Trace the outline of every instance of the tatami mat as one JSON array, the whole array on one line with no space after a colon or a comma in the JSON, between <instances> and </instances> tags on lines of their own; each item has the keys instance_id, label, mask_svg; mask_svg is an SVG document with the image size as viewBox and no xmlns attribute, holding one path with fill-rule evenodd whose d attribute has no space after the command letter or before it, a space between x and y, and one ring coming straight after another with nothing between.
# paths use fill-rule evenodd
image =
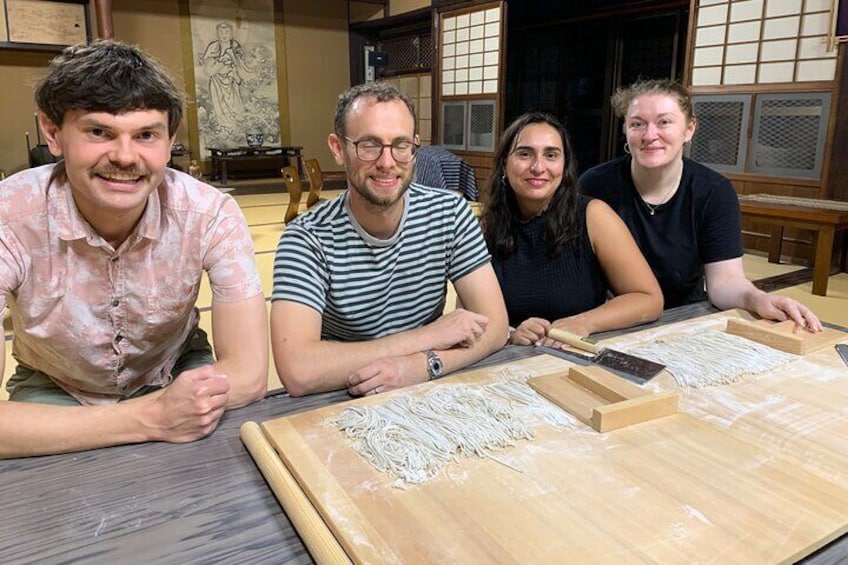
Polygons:
<instances>
[{"instance_id":1,"label":"tatami mat","mask_svg":"<svg viewBox=\"0 0 848 565\"><path fill-rule=\"evenodd\" d=\"M745 274L751 280L757 280L784 274L803 269L803 267L798 265L769 263L766 256L746 254L743 259Z\"/></svg>"},{"instance_id":2,"label":"tatami mat","mask_svg":"<svg viewBox=\"0 0 848 565\"><path fill-rule=\"evenodd\" d=\"M843 326L848 326L848 274L840 273L829 277L827 297L812 295L812 282L802 284L775 291L776 294L789 296L808 306L824 321Z\"/></svg>"},{"instance_id":3,"label":"tatami mat","mask_svg":"<svg viewBox=\"0 0 848 565\"><path fill-rule=\"evenodd\" d=\"M248 221L255 248L257 264L261 275L264 295L270 299L273 284L273 267L274 251L284 226L282 219L289 196L284 193L242 194L235 193L234 197L242 208ZM842 273L830 277L827 298L811 295L811 282L775 291L780 294L790 296L808 305L825 321L848 327L848 274ZM756 280L787 273L803 268L796 265L775 265L767 262L765 257L747 254L743 258L747 277ZM197 306L202 310L201 325L211 336L211 319L208 310L211 305L211 292L205 276L199 291ZM11 357L11 342L7 331L6 348L6 360L4 381L13 370L14 361ZM275 389L281 386L273 367L273 363L269 363L268 388ZM448 310L454 307L455 296L451 287L448 299ZM330 191L323 196L333 198L339 191ZM7 398L6 391L4 387L0 391L0 399Z\"/></svg>"}]
</instances>

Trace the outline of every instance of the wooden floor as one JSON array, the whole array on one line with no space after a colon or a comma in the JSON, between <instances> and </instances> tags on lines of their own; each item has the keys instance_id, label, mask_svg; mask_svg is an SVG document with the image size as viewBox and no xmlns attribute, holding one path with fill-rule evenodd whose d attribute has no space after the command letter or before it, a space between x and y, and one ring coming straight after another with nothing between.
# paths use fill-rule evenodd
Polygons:
<instances>
[{"instance_id":1,"label":"wooden floor","mask_svg":"<svg viewBox=\"0 0 848 565\"><path fill-rule=\"evenodd\" d=\"M272 277L274 253L279 238L284 228L282 220L289 196L284 192L274 193L272 187L264 187L260 193L250 194L238 187L232 194L244 211L254 243L257 263L262 277L263 289L266 299L270 298L273 282ZM779 294L788 295L810 306L825 321L841 325L848 326L848 272L830 276L827 297L813 296L811 281L773 291ZM769 264L764 256L746 254L743 258L747 275L753 280L763 279L803 270L803 266ZM199 291L198 306L202 311L201 326L211 334L211 320L208 312L211 302L211 292L205 279ZM11 339L8 322L6 318L6 366L4 382L14 367L14 361L11 357ZM272 363L270 363L268 379L269 389L281 388ZM322 197L333 198L339 191L327 191ZM0 399L5 399L7 395L4 386L0 392ZM453 299L448 299L448 307L453 308Z\"/></svg>"}]
</instances>

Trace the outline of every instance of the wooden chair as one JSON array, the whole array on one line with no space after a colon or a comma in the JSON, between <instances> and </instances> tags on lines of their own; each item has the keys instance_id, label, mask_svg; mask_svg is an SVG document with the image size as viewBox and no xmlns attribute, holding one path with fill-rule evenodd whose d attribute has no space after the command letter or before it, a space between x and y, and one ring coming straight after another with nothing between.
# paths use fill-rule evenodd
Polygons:
<instances>
[{"instance_id":1,"label":"wooden chair","mask_svg":"<svg viewBox=\"0 0 848 565\"><path fill-rule=\"evenodd\" d=\"M320 198L320 194L323 187L323 175L319 163L317 159L309 159L304 161L304 167L309 183L310 188L307 199L307 208L310 208L319 202Z\"/></svg>"},{"instance_id":2,"label":"wooden chair","mask_svg":"<svg viewBox=\"0 0 848 565\"><path fill-rule=\"evenodd\" d=\"M284 221L287 225L291 221L298 215L302 191L302 185L296 167L288 166L282 168L281 172L290 200L285 213Z\"/></svg>"}]
</instances>

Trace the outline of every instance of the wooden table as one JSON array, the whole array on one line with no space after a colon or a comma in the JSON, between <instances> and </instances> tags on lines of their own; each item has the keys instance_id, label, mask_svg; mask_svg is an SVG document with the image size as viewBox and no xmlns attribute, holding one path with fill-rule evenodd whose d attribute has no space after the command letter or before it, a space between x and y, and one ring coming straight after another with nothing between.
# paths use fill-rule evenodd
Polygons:
<instances>
[{"instance_id":1,"label":"wooden table","mask_svg":"<svg viewBox=\"0 0 848 565\"><path fill-rule=\"evenodd\" d=\"M785 227L798 228L814 231L816 235L813 268L813 294L826 296L834 245L835 233L848 229L848 212L803 206L751 201L740 198L740 207L743 218L770 225L769 262L780 263L783 232ZM840 260L840 269L844 268L843 260Z\"/></svg>"},{"instance_id":2,"label":"wooden table","mask_svg":"<svg viewBox=\"0 0 848 565\"><path fill-rule=\"evenodd\" d=\"M95 450L72 454L0 461L2 480L0 492L0 563L247 563L312 563L312 559L237 435L242 422L264 420L348 400L346 392L333 392L297 399L282 395L270 395L260 403L226 413L216 432L205 440L187 444L152 443ZM667 311L660 323L680 320L716 311L704 302ZM805 560L815 564L834 563L846 554L846 543L840 540ZM535 355L533 348L509 347L485 360L490 364Z\"/></svg>"},{"instance_id":3,"label":"wooden table","mask_svg":"<svg viewBox=\"0 0 848 565\"><path fill-rule=\"evenodd\" d=\"M282 167L290 165L292 159L294 159L300 176L303 177L302 152L302 146L262 146L256 147L242 146L234 148L206 148L211 153L212 167L212 180L218 180L226 186L228 179L228 167L230 163L266 161L272 164L264 171L270 176L277 176Z\"/></svg>"},{"instance_id":4,"label":"wooden table","mask_svg":"<svg viewBox=\"0 0 848 565\"><path fill-rule=\"evenodd\" d=\"M191 153L187 148L180 146L182 147L172 147L168 164L169 167L178 169L184 172L188 172L189 167L191 159ZM183 168L175 164L175 158L182 158L187 157L188 164Z\"/></svg>"}]
</instances>

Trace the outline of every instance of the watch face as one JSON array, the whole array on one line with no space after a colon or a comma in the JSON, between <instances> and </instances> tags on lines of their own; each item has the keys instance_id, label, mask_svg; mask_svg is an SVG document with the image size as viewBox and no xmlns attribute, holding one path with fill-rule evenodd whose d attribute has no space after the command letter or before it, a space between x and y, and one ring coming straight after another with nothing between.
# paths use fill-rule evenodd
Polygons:
<instances>
[{"instance_id":1,"label":"watch face","mask_svg":"<svg viewBox=\"0 0 848 565\"><path fill-rule=\"evenodd\" d=\"M443 373L443 365L442 361L436 354L432 352L428 352L428 363L431 377L441 377Z\"/></svg>"}]
</instances>

